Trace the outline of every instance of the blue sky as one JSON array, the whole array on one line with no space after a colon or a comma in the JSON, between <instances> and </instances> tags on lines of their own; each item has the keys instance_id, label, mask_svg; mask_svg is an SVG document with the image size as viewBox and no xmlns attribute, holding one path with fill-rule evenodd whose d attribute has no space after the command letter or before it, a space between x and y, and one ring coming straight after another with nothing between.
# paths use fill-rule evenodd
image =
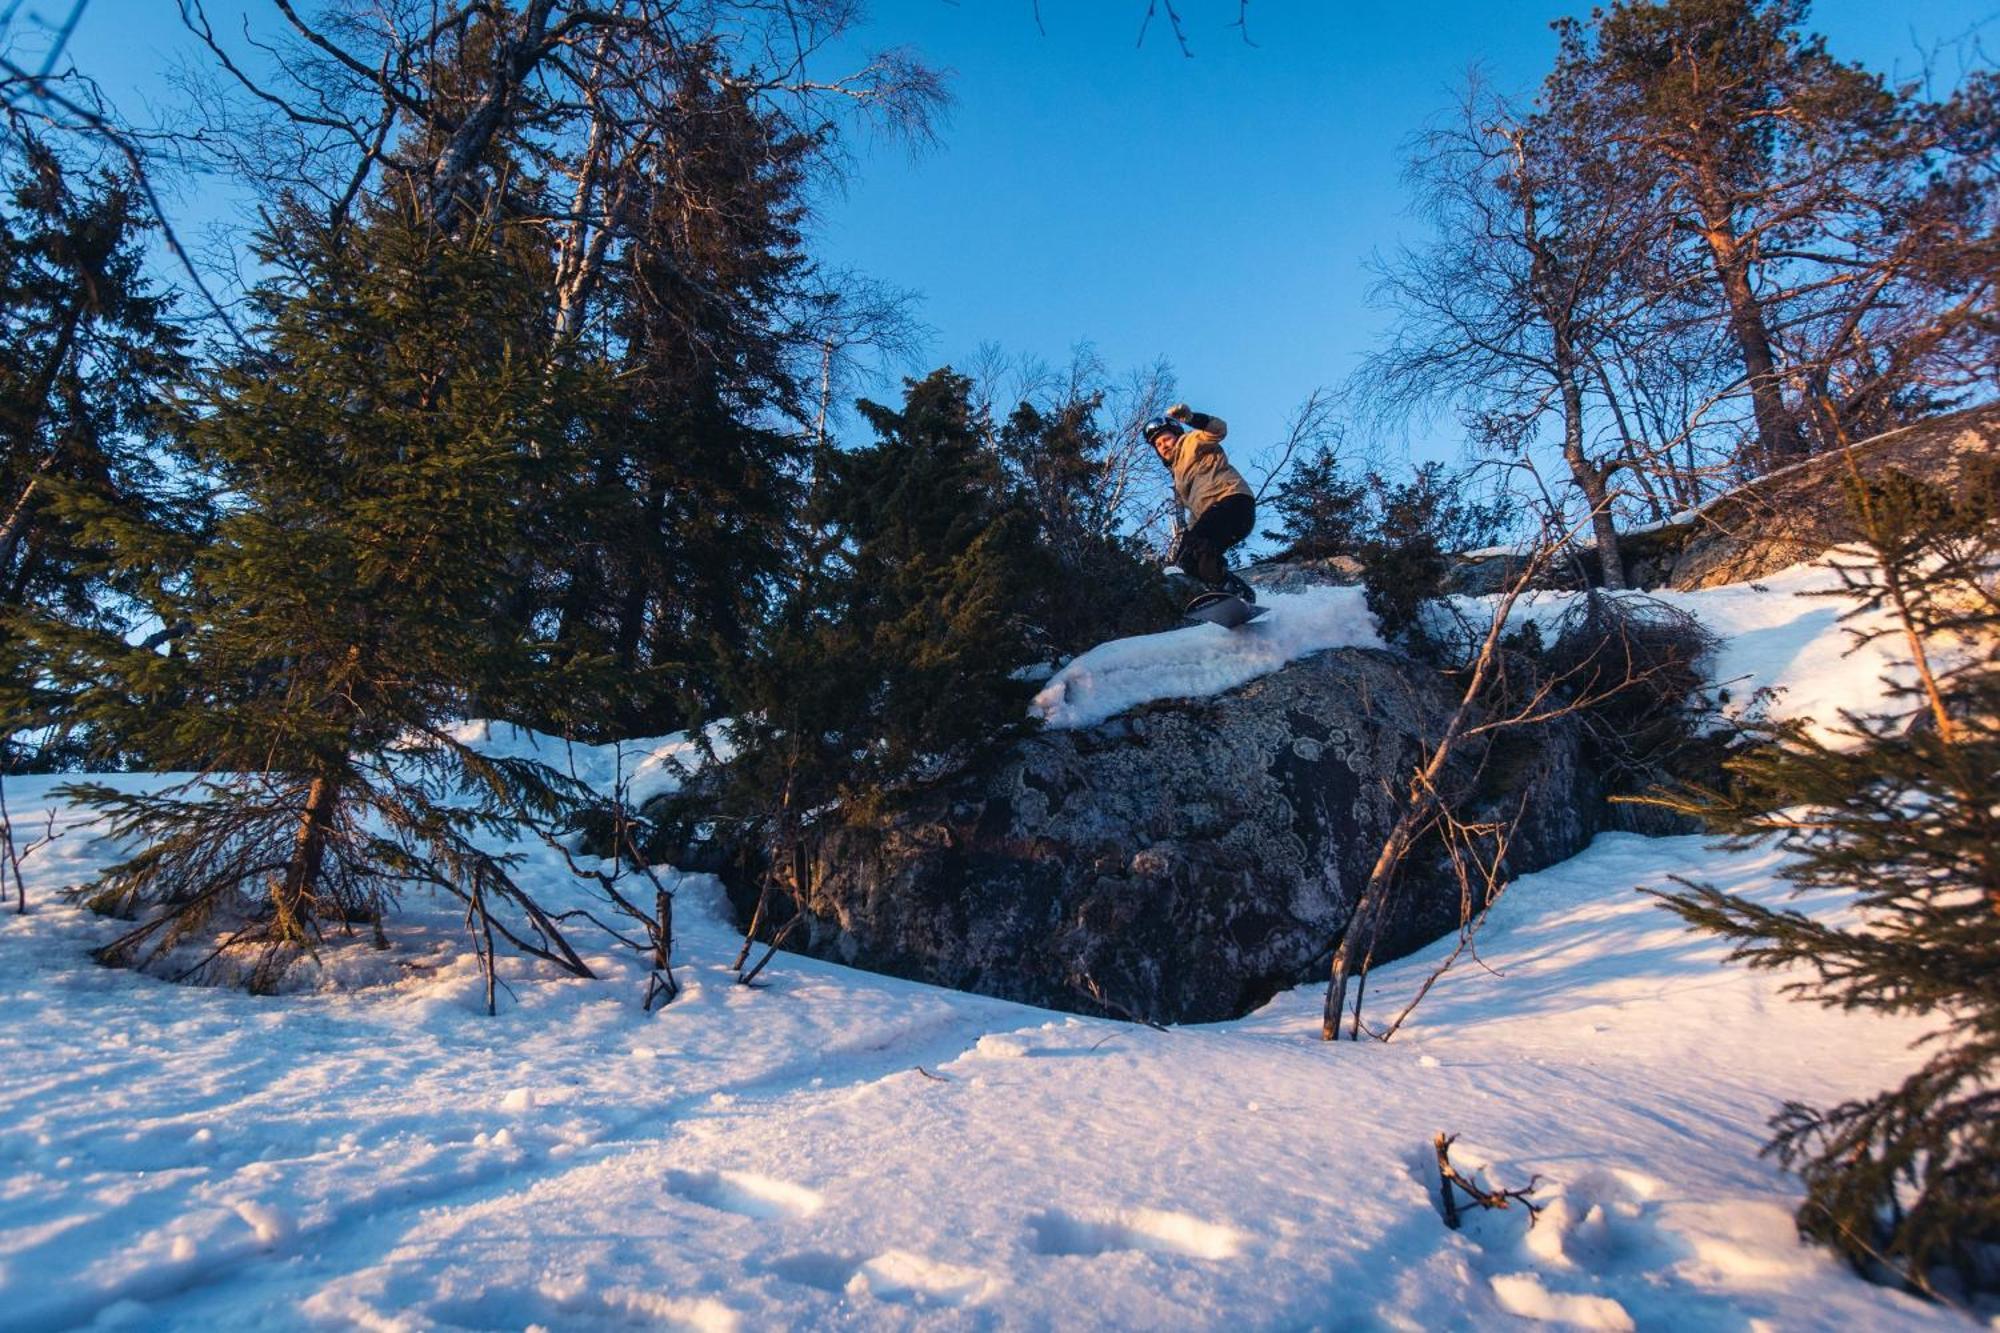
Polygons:
<instances>
[{"instance_id":1,"label":"blue sky","mask_svg":"<svg viewBox=\"0 0 2000 1333\"><path fill-rule=\"evenodd\" d=\"M1407 138L1448 107L1472 67L1501 89L1531 92L1555 55L1551 20L1589 5L1517 0L1257 0L1248 6L1250 48L1233 29L1237 0L1179 0L1194 57L1184 57L1158 19L1136 47L1145 0L1042 0L1039 32L1030 0L875 0L868 36L904 41L953 72L957 102L940 148L914 159L891 144L866 153L845 199L826 211L826 252L890 282L924 291L935 362L962 358L986 340L1060 361L1072 343L1089 340L1114 368L1170 358L1191 403L1226 416L1246 450L1279 437L1286 417L1316 386L1338 383L1379 333L1384 318L1368 304L1368 256L1422 235L1408 215L1400 178ZM1996 0L1820 0L1812 18L1836 54L1883 71L1917 72L1919 49L1988 21L1989 43L2000 31ZM1410 443L1420 456L1456 455L1448 424Z\"/></svg>"},{"instance_id":2,"label":"blue sky","mask_svg":"<svg viewBox=\"0 0 2000 1333\"><path fill-rule=\"evenodd\" d=\"M924 297L918 313L935 332L921 367L966 360L983 342L1061 362L1075 343L1090 342L1115 371L1170 358L1192 403L1227 417L1245 453L1278 437L1288 414L1317 386L1337 384L1382 330L1383 316L1368 304L1367 257L1418 237L1399 181L1407 138L1444 109L1474 66L1499 88L1530 93L1554 55L1551 19L1589 8L1556 0L1255 0L1247 7L1251 47L1233 30L1238 0L1178 0L1193 55L1184 57L1161 18L1137 44L1147 0L1041 0L1039 27L1033 0L871 0L868 21L848 50L901 44L951 72L955 104L935 146L915 155L893 140L858 140L852 178L820 208L819 254ZM1990 48L2000 37L2000 0L1819 0L1811 18L1837 55L1906 76L1918 71L1921 50L1981 25ZM92 0L72 49L128 109L168 95L160 73L187 45L170 0ZM1457 449L1448 424L1410 441L1418 456L1452 456ZM214 214L226 196L197 187L179 201L191 222ZM276 21L265 0L217 1L216 20L245 7L265 26ZM66 13L68 0L31 0L30 11Z\"/></svg>"}]
</instances>

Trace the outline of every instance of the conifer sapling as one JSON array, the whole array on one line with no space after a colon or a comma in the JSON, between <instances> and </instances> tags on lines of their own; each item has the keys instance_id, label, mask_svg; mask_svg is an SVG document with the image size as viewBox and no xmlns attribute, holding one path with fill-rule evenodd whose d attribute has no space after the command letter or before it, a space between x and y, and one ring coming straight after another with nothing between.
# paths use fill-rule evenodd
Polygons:
<instances>
[{"instance_id":1,"label":"conifer sapling","mask_svg":"<svg viewBox=\"0 0 2000 1333\"><path fill-rule=\"evenodd\" d=\"M1774 1117L1770 1151L1801 1175L1807 1191L1796 1217L1802 1234L1832 1246L1857 1266L1935 1297L2000 1289L2000 581L2000 459L1973 458L1960 500L1893 471L1880 480L1851 480L1849 497L1867 539L1863 556L1837 550L1828 560L1858 604L1845 615L1851 633L1863 641L1888 636L1902 645L1906 673L1878 712L1847 712L1827 736L1798 721L1766 727L1730 764L1728 790L1693 790L1665 803L1703 817L1739 848L1774 838L1790 857L1781 873L1797 893L1831 890L1850 895L1858 917L1852 924L1764 905L1699 884L1662 897L1693 926L1733 940L1732 959L1789 974L1784 990L1822 1005L1933 1018L1925 1063L1898 1087L1822 1109L1792 1102Z\"/></svg>"}]
</instances>

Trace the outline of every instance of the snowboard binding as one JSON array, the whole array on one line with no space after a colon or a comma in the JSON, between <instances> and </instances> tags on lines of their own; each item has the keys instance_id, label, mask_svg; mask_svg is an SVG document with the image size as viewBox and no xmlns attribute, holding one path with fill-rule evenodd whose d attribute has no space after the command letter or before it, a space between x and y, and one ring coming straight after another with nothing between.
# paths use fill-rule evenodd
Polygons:
<instances>
[{"instance_id":1,"label":"snowboard binding","mask_svg":"<svg viewBox=\"0 0 2000 1333\"><path fill-rule=\"evenodd\" d=\"M1211 589L1203 591L1188 602L1184 614L1188 619L1221 625L1227 629L1235 629L1265 614L1268 609L1253 602L1254 594L1245 586L1243 591L1252 595L1248 598L1223 589Z\"/></svg>"}]
</instances>

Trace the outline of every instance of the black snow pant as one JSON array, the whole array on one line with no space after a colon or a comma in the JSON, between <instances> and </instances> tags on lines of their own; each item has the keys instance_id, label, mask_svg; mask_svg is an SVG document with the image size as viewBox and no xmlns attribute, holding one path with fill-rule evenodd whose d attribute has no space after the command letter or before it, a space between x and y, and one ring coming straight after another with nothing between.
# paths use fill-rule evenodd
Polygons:
<instances>
[{"instance_id":1,"label":"black snow pant","mask_svg":"<svg viewBox=\"0 0 2000 1333\"><path fill-rule=\"evenodd\" d=\"M1251 533L1255 520L1255 502L1251 495L1238 493L1218 500L1200 513L1182 536L1171 561L1188 574L1211 588L1221 587L1231 581L1224 553L1242 541Z\"/></svg>"}]
</instances>

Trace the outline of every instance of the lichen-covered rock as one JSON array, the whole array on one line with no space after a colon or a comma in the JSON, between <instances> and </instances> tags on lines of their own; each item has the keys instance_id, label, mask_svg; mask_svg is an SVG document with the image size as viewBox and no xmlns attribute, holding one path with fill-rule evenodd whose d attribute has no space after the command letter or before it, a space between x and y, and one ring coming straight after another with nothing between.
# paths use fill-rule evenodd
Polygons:
<instances>
[{"instance_id":1,"label":"lichen-covered rock","mask_svg":"<svg viewBox=\"0 0 2000 1333\"><path fill-rule=\"evenodd\" d=\"M1445 592L1455 595L1481 597L1500 595L1519 580L1529 558L1526 552L1498 550L1487 552L1455 555L1446 574ZM1599 563L1596 551L1577 546L1560 558L1547 561L1530 584L1536 589L1569 590L1600 584Z\"/></svg>"},{"instance_id":2,"label":"lichen-covered rock","mask_svg":"<svg viewBox=\"0 0 2000 1333\"><path fill-rule=\"evenodd\" d=\"M1335 555L1326 557L1265 562L1248 566L1240 571L1245 581L1260 592L1287 593L1318 586L1354 586L1364 581L1360 561L1351 555Z\"/></svg>"},{"instance_id":3,"label":"lichen-covered rock","mask_svg":"<svg viewBox=\"0 0 2000 1333\"><path fill-rule=\"evenodd\" d=\"M1385 651L1337 650L1304 659L1219 698L1160 702L1087 729L1036 734L987 769L934 792L876 826L822 830L809 846L805 918L787 946L881 971L1037 1004L1159 1021L1210 1021L1238 1015L1323 968L1388 831L1421 744L1439 734L1454 702L1442 680ZM1526 810L1509 854L1516 874L1574 854L1597 829L1602 804L1572 731L1553 725L1510 734L1505 754L1466 756L1466 809ZM1415 864L1377 952L1378 962L1409 950L1457 924L1461 888L1439 865ZM746 915L756 884L746 875L731 887ZM778 904L770 919L782 922L796 903Z\"/></svg>"}]
</instances>

